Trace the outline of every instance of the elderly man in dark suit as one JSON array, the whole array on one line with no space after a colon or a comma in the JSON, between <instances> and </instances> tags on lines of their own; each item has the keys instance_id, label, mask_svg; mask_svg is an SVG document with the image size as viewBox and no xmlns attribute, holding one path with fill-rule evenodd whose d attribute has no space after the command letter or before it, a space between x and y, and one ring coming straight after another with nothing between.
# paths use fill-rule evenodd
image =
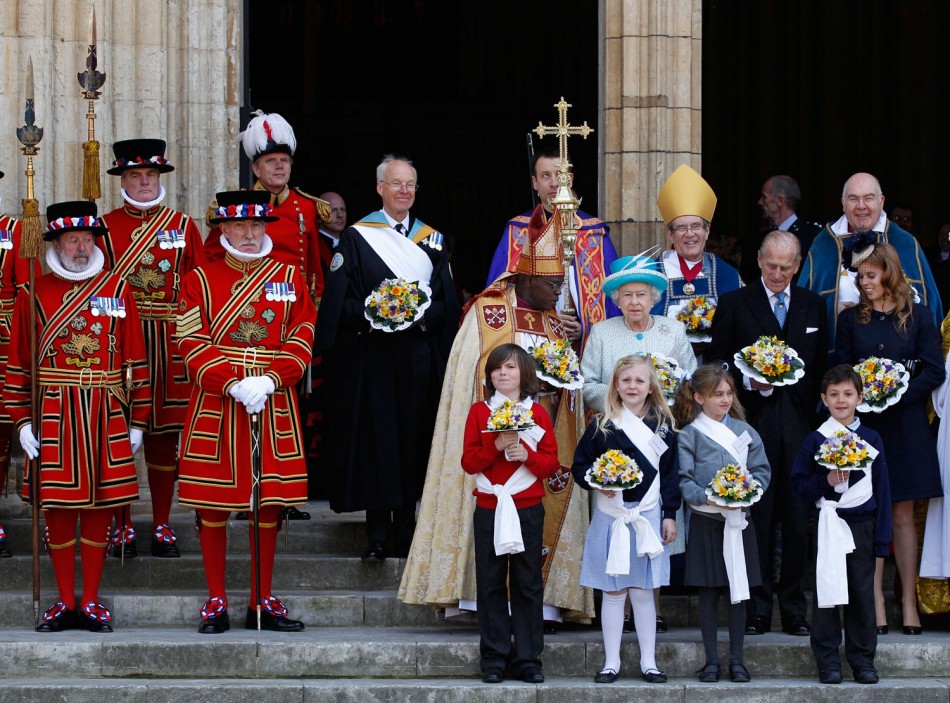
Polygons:
<instances>
[{"instance_id":1,"label":"elderly man in dark suit","mask_svg":"<svg viewBox=\"0 0 950 703\"><path fill-rule=\"evenodd\" d=\"M798 237L788 232L775 230L766 236L758 253L761 278L744 287L721 296L713 322L712 339L705 359L727 361L737 380L738 397L746 410L748 420L761 435L772 470L772 480L764 495L751 511L758 541L762 586L752 589L747 614L747 634L762 634L771 630L776 526L781 525L782 543L780 576L776 589L783 630L788 634L806 636L810 631L805 618L806 608L803 586L807 539L806 529L807 511L792 489L790 478L793 462L805 436L817 426L817 407L820 381L827 365L827 317L823 300L817 294L791 283L802 259ZM733 363L734 352L754 343L761 335L775 336L784 341L798 353L804 363L804 376L792 385L774 387L742 376Z\"/></svg>"}]
</instances>

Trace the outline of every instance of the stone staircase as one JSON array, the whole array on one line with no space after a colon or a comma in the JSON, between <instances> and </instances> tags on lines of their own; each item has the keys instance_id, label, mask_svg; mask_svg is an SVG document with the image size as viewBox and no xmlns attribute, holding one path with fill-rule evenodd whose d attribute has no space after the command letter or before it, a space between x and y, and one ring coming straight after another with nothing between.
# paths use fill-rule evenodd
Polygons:
<instances>
[{"instance_id":1,"label":"stone staircase","mask_svg":"<svg viewBox=\"0 0 950 703\"><path fill-rule=\"evenodd\" d=\"M233 520L229 526L229 590L234 630L220 635L198 635L198 610L207 597L192 512L176 509L172 520L184 556L169 561L146 556L147 542L140 544L141 557L124 562L107 559L102 588L103 599L114 615L115 633L105 635L74 631L44 635L33 631L28 509L12 494L0 500L0 520L6 525L14 558L0 561L0 701L130 701L283 701L464 702L500 701L563 702L738 700L761 701L950 701L950 633L927 630L920 638L893 634L880 638L877 661L883 681L877 686L819 686L807 638L795 638L776 632L746 639L745 658L754 680L748 684L698 684L693 673L704 663L695 595L663 595L662 608L671 632L657 636L657 660L671 678L666 685L648 685L639 679L636 635L624 635L622 679L610 686L592 684L592 678L603 662L601 635L597 626L568 626L546 639L543 657L547 683L537 686L512 681L491 687L480 682L477 628L473 622L446 621L439 612L400 603L395 596L404 562L365 563L359 558L364 548L362 515L335 515L323 501L309 504L313 520L291 522L289 534L279 538L273 589L308 629L291 635L242 629L249 568L246 522ZM55 600L55 582L47 557L42 557L42 608ZM148 526L146 501L132 509L140 536ZM723 662L728 660L725 630L720 633ZM899 614L891 604L891 623L899 623Z\"/></svg>"}]
</instances>

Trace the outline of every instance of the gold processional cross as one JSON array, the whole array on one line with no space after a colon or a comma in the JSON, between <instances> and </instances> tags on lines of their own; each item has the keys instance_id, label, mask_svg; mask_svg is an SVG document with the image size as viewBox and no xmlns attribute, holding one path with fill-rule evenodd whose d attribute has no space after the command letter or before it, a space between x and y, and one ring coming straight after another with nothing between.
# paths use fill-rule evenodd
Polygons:
<instances>
[{"instance_id":1,"label":"gold processional cross","mask_svg":"<svg viewBox=\"0 0 950 703\"><path fill-rule=\"evenodd\" d=\"M581 202L575 197L571 189L570 163L568 153L567 140L569 136L581 135L586 141L586 137L594 131L585 120L582 126L570 125L567 120L567 109L572 106L562 96L559 102L554 105L559 114L558 124L554 126L545 126L539 121L538 127L533 130L539 137L555 135L559 138L560 157L558 175L558 190L556 196L549 203L557 212L561 244L563 252L565 302L562 311L569 315L576 316L577 312L572 301L570 282L570 268L574 260L577 231L575 216Z\"/></svg>"}]
</instances>

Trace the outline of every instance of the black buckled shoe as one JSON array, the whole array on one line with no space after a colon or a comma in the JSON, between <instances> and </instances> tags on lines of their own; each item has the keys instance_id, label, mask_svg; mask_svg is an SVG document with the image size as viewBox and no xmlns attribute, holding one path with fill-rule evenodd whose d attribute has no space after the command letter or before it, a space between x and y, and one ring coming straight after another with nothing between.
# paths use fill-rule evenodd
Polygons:
<instances>
[{"instance_id":1,"label":"black buckled shoe","mask_svg":"<svg viewBox=\"0 0 950 703\"><path fill-rule=\"evenodd\" d=\"M666 683L668 679L667 675L663 672L655 668L653 668L641 673L643 680L650 684L662 683Z\"/></svg>"},{"instance_id":2,"label":"black buckled shoe","mask_svg":"<svg viewBox=\"0 0 950 703\"><path fill-rule=\"evenodd\" d=\"M75 610L67 607L62 601L58 601L45 612L40 623L36 628L36 632L51 633L74 629L78 628L77 614Z\"/></svg>"},{"instance_id":3,"label":"black buckled shoe","mask_svg":"<svg viewBox=\"0 0 950 703\"><path fill-rule=\"evenodd\" d=\"M7 545L5 540L6 536L6 533L2 525L0 525L0 558L11 558L12 554Z\"/></svg>"},{"instance_id":4,"label":"black buckled shoe","mask_svg":"<svg viewBox=\"0 0 950 703\"><path fill-rule=\"evenodd\" d=\"M386 560L387 555L385 545L381 543L372 543L367 550L362 558L366 560L381 562Z\"/></svg>"},{"instance_id":5,"label":"black buckled shoe","mask_svg":"<svg viewBox=\"0 0 950 703\"><path fill-rule=\"evenodd\" d=\"M111 633L113 629L111 624L112 620L112 616L109 610L105 608L102 604L90 601L84 604L78 617L80 629L92 632Z\"/></svg>"},{"instance_id":6,"label":"black buckled shoe","mask_svg":"<svg viewBox=\"0 0 950 703\"><path fill-rule=\"evenodd\" d=\"M811 633L810 627L804 618L797 618L791 620L783 626L783 629L786 634L794 636L809 636Z\"/></svg>"},{"instance_id":7,"label":"black buckled shoe","mask_svg":"<svg viewBox=\"0 0 950 703\"><path fill-rule=\"evenodd\" d=\"M293 506L284 508L281 512L281 519L298 520L311 520L311 514L308 512L302 511Z\"/></svg>"},{"instance_id":8,"label":"black buckled shoe","mask_svg":"<svg viewBox=\"0 0 950 703\"><path fill-rule=\"evenodd\" d=\"M151 544L151 556L159 558L180 558L180 551L177 545L177 537L171 527L167 523L163 523L156 526L153 530Z\"/></svg>"},{"instance_id":9,"label":"black buckled shoe","mask_svg":"<svg viewBox=\"0 0 950 703\"><path fill-rule=\"evenodd\" d=\"M730 680L735 683L746 683L751 681L751 676L744 664L737 662L731 662L729 666Z\"/></svg>"},{"instance_id":10,"label":"black buckled shoe","mask_svg":"<svg viewBox=\"0 0 950 703\"><path fill-rule=\"evenodd\" d=\"M114 558L127 559L137 558L137 554L136 537L134 528L130 526L122 526L115 530L108 546L108 555Z\"/></svg>"},{"instance_id":11,"label":"black buckled shoe","mask_svg":"<svg viewBox=\"0 0 950 703\"><path fill-rule=\"evenodd\" d=\"M496 669L491 669L483 672L482 679L483 683L494 684L501 683L504 679L502 670Z\"/></svg>"},{"instance_id":12,"label":"black buckled shoe","mask_svg":"<svg viewBox=\"0 0 950 703\"><path fill-rule=\"evenodd\" d=\"M842 683L842 675L840 670L827 670L819 673L819 682L822 684L829 684L834 685Z\"/></svg>"},{"instance_id":13,"label":"black buckled shoe","mask_svg":"<svg viewBox=\"0 0 950 703\"><path fill-rule=\"evenodd\" d=\"M720 665L717 663L706 663L703 668L697 671L699 683L712 683L719 682L720 678Z\"/></svg>"},{"instance_id":14,"label":"black buckled shoe","mask_svg":"<svg viewBox=\"0 0 950 703\"><path fill-rule=\"evenodd\" d=\"M879 681L879 676L875 669L871 668L865 668L854 672L854 681L860 684L877 684Z\"/></svg>"},{"instance_id":15,"label":"black buckled shoe","mask_svg":"<svg viewBox=\"0 0 950 703\"><path fill-rule=\"evenodd\" d=\"M262 599L261 621L261 630L267 630L281 632L299 632L305 629L304 623L298 620L294 620L287 617L287 609L275 596ZM249 606L246 617L245 628L251 630L257 630L257 611Z\"/></svg>"},{"instance_id":16,"label":"black buckled shoe","mask_svg":"<svg viewBox=\"0 0 950 703\"><path fill-rule=\"evenodd\" d=\"M769 620L763 616L754 615L747 618L745 634L753 636L765 634L771 631L771 624Z\"/></svg>"},{"instance_id":17,"label":"black buckled shoe","mask_svg":"<svg viewBox=\"0 0 950 703\"><path fill-rule=\"evenodd\" d=\"M202 634L220 634L230 629L230 623L228 611L228 602L226 597L211 597L202 608L200 612L202 620L197 631ZM256 626L256 616L255 618L255 628Z\"/></svg>"},{"instance_id":18,"label":"black buckled shoe","mask_svg":"<svg viewBox=\"0 0 950 703\"><path fill-rule=\"evenodd\" d=\"M610 684L615 682L619 676L619 672L611 668L605 668L596 674L594 678L594 682L600 684Z\"/></svg>"},{"instance_id":19,"label":"black buckled shoe","mask_svg":"<svg viewBox=\"0 0 950 703\"><path fill-rule=\"evenodd\" d=\"M541 670L536 667L528 667L522 671L519 678L525 683L534 684L539 684L544 683L545 678Z\"/></svg>"}]
</instances>

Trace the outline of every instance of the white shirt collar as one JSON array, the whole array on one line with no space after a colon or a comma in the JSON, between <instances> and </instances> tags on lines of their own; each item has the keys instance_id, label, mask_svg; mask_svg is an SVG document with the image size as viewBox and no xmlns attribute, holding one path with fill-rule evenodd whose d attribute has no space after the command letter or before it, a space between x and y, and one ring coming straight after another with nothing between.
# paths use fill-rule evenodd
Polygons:
<instances>
[{"instance_id":1,"label":"white shirt collar","mask_svg":"<svg viewBox=\"0 0 950 703\"><path fill-rule=\"evenodd\" d=\"M409 223L410 217L408 213L403 221L398 221L393 218L383 209L381 211L386 219L390 225L394 229L396 224L402 224L404 227L407 234L409 231Z\"/></svg>"},{"instance_id":2,"label":"white shirt collar","mask_svg":"<svg viewBox=\"0 0 950 703\"><path fill-rule=\"evenodd\" d=\"M763 278L759 278L768 296L770 303L773 307L777 301L776 294L767 287ZM785 296L785 302L786 308L789 306L790 296L791 282L784 290Z\"/></svg>"},{"instance_id":3,"label":"white shirt collar","mask_svg":"<svg viewBox=\"0 0 950 703\"><path fill-rule=\"evenodd\" d=\"M46 255L46 261L53 273L62 278L71 281L82 281L91 278L99 273L103 268L105 260L102 252L97 246L93 246L89 265L87 269L81 272L75 272L67 270L62 264L58 254L52 245L47 248Z\"/></svg>"},{"instance_id":4,"label":"white shirt collar","mask_svg":"<svg viewBox=\"0 0 950 703\"><path fill-rule=\"evenodd\" d=\"M852 233L849 228L849 224L846 216L842 215L831 227L831 231L837 236L843 236ZM872 227L872 231L879 232L884 232L886 227L887 221L886 213L882 209L878 222Z\"/></svg>"},{"instance_id":5,"label":"white shirt collar","mask_svg":"<svg viewBox=\"0 0 950 703\"><path fill-rule=\"evenodd\" d=\"M128 194L124 188L120 188L120 195L129 205L143 211L146 211L162 202L166 195L166 191L164 186L160 184L160 189L158 197L152 201L144 202L139 202L132 199Z\"/></svg>"},{"instance_id":6,"label":"white shirt collar","mask_svg":"<svg viewBox=\"0 0 950 703\"><path fill-rule=\"evenodd\" d=\"M271 238L264 233L261 245L261 250L256 254L252 254L239 251L232 247L223 233L220 236L220 242L225 251L240 262L245 263L266 257L271 253L273 245Z\"/></svg>"}]
</instances>

